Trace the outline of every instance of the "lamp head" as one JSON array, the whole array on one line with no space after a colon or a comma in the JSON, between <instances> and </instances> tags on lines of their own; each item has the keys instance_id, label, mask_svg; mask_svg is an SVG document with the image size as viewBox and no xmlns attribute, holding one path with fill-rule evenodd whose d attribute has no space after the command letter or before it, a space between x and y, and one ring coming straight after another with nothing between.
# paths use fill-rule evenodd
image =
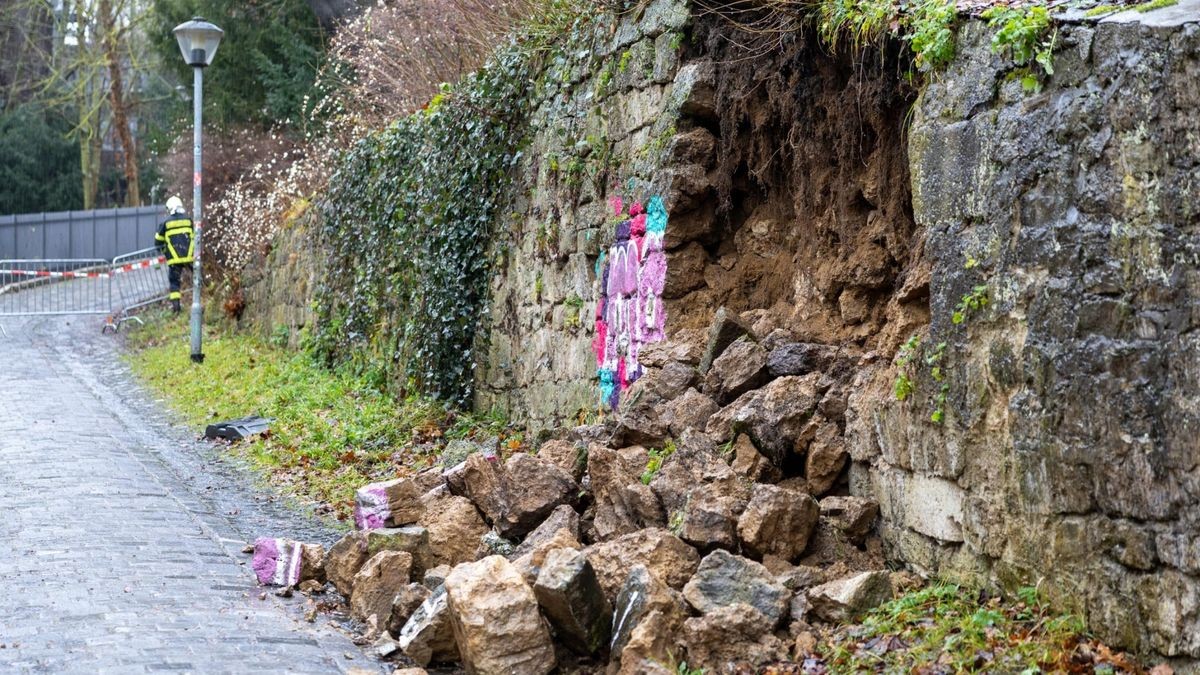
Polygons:
<instances>
[{"instance_id":1,"label":"lamp head","mask_svg":"<svg viewBox=\"0 0 1200 675\"><path fill-rule=\"evenodd\" d=\"M192 20L179 25L173 30L185 61L190 66L203 68L211 64L224 33L223 30L199 17L194 17Z\"/></svg>"}]
</instances>

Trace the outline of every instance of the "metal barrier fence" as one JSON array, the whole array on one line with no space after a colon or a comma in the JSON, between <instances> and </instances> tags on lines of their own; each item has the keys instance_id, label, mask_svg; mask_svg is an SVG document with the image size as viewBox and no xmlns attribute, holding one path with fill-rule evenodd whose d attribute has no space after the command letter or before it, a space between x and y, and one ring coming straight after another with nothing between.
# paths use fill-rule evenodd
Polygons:
<instances>
[{"instance_id":1,"label":"metal barrier fence","mask_svg":"<svg viewBox=\"0 0 1200 675\"><path fill-rule=\"evenodd\" d=\"M118 324L133 317L131 312L149 305L167 300L169 291L168 267L156 248L149 248L114 258L112 265L115 289L113 300L115 304L113 314ZM190 265L184 273L184 280L190 282Z\"/></svg>"},{"instance_id":2,"label":"metal barrier fence","mask_svg":"<svg viewBox=\"0 0 1200 675\"><path fill-rule=\"evenodd\" d=\"M127 320L141 321L132 312L168 298L168 278L165 260L154 247L114 257L111 262L104 259L36 259L0 260L0 316L95 315L108 315L107 328L117 329Z\"/></svg>"},{"instance_id":3,"label":"metal barrier fence","mask_svg":"<svg viewBox=\"0 0 1200 675\"><path fill-rule=\"evenodd\" d=\"M25 316L107 314L113 311L110 266L109 261L101 259L33 259L35 260L0 260L0 316Z\"/></svg>"}]
</instances>

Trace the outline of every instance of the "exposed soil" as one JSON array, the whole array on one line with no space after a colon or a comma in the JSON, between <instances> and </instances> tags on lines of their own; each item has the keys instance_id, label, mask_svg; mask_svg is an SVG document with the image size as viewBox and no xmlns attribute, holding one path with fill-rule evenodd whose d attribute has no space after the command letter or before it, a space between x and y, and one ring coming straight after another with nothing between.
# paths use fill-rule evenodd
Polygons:
<instances>
[{"instance_id":1,"label":"exposed soil","mask_svg":"<svg viewBox=\"0 0 1200 675\"><path fill-rule=\"evenodd\" d=\"M716 76L715 117L693 116L691 122L715 135L715 163L696 202L714 222L698 240L704 251L703 286L675 302L669 313L673 329L705 327L714 309L723 305L736 312L756 311L756 334L783 327L800 340L891 350L917 325L927 323L928 270L921 265L921 240L912 216L905 124L916 91L901 76L907 68L895 44L883 51L828 54L811 34L768 49L758 49L750 36L718 17L709 16L696 27L697 58L711 58Z\"/></svg>"}]
</instances>

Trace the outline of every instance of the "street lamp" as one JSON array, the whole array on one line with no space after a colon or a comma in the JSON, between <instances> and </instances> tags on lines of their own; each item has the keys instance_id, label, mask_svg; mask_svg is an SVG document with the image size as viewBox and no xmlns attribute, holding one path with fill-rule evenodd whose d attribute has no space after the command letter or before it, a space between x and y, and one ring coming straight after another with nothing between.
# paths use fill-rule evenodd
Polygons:
<instances>
[{"instance_id":1,"label":"street lamp","mask_svg":"<svg viewBox=\"0 0 1200 675\"><path fill-rule=\"evenodd\" d=\"M176 37L186 64L193 67L194 79L194 151L193 200L194 248L193 273L193 295L190 318L191 342L191 360L196 363L203 362L201 327L202 322L201 289L202 214L201 207L202 163L201 143L202 139L202 93L203 69L211 64L224 33L220 28L198 17L176 27L173 32Z\"/></svg>"}]
</instances>

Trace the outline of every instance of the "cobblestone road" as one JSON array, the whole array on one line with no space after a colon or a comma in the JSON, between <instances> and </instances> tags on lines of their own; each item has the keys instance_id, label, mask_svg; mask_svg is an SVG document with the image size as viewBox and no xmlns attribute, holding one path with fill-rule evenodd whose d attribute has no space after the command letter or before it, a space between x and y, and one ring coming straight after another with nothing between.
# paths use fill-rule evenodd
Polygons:
<instances>
[{"instance_id":1,"label":"cobblestone road","mask_svg":"<svg viewBox=\"0 0 1200 675\"><path fill-rule=\"evenodd\" d=\"M161 409L134 384L118 355L114 336L100 336L101 319L0 319L0 499L0 672L138 673L167 671L204 673L281 672L337 673L356 668L381 669L323 618L313 625L302 620L303 595L285 601L269 593L261 600L242 546L257 535L297 536L327 542L337 534L253 489L246 473L219 457L214 449L170 425Z\"/></svg>"}]
</instances>

